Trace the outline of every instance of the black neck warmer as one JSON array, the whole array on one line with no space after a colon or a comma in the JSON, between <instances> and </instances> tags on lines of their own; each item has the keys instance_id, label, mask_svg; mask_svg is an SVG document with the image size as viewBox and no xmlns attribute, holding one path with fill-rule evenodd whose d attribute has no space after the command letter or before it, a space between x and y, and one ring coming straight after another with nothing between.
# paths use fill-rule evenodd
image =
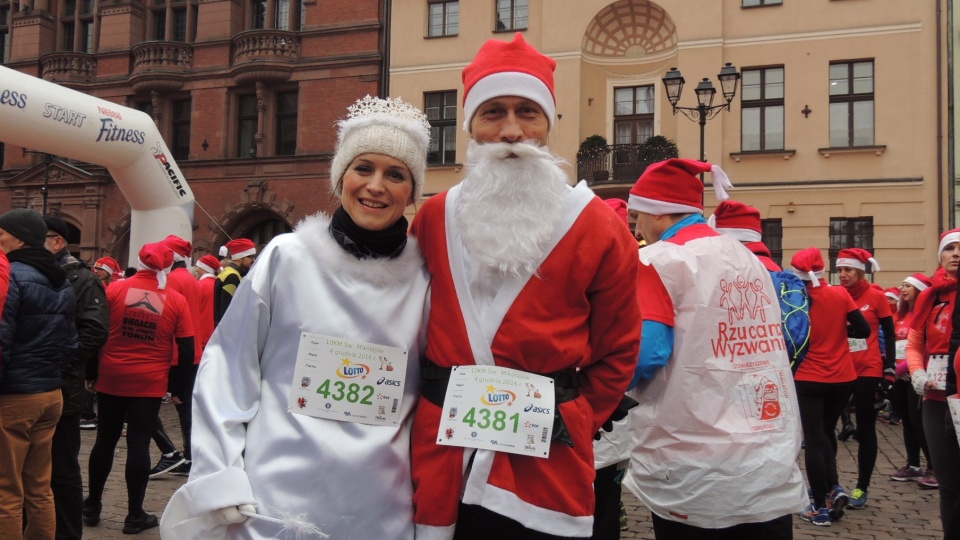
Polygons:
<instances>
[{"instance_id":1,"label":"black neck warmer","mask_svg":"<svg viewBox=\"0 0 960 540\"><path fill-rule=\"evenodd\" d=\"M342 248L359 259L366 258L395 258L399 256L406 244L408 223L405 217L401 216L395 224L382 231L369 231L358 226L341 206L334 212L329 227L330 232L333 237Z\"/></svg>"}]
</instances>

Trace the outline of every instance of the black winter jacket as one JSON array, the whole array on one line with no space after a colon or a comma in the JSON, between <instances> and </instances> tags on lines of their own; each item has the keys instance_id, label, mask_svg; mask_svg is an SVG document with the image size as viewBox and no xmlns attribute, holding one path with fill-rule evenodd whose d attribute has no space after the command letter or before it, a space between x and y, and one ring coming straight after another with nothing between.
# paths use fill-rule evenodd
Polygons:
<instances>
[{"instance_id":1,"label":"black winter jacket","mask_svg":"<svg viewBox=\"0 0 960 540\"><path fill-rule=\"evenodd\" d=\"M31 394L52 391L61 387L64 368L76 355L77 339L74 317L76 302L74 290L66 281L64 272L57 263L53 255L43 248L23 248L7 253L11 266L9 290L0 321L0 343L2 347L2 362L0 366L0 394Z\"/></svg>"},{"instance_id":2,"label":"black winter jacket","mask_svg":"<svg viewBox=\"0 0 960 540\"><path fill-rule=\"evenodd\" d=\"M63 386L64 402L62 416L80 415L85 406L86 392L84 385L85 373L85 365L98 361L99 352L106 343L109 332L110 314L103 285L82 260L75 258L65 249L55 255L58 262L66 273L66 279L73 287L76 298L75 324L79 343L76 356L68 365L64 374Z\"/></svg>"}]
</instances>

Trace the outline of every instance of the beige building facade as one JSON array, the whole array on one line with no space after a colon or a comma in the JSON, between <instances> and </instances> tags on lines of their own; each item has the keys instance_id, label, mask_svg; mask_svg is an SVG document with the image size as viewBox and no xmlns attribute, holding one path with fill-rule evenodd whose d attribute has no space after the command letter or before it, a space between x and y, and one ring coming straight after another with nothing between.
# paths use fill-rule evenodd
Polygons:
<instances>
[{"instance_id":1,"label":"beige building facade","mask_svg":"<svg viewBox=\"0 0 960 540\"><path fill-rule=\"evenodd\" d=\"M708 77L717 91L713 105L725 103L717 74L729 62L742 74L734 99L703 126L705 159L722 167L736 186L731 197L758 207L764 220L764 240L786 264L797 250L816 245L827 256L844 247L872 248L883 269L872 278L885 287L896 285L909 273L935 271L938 234L952 222L947 110L947 0L486 0L403 0L395 3L390 23L389 93L424 107L435 129L425 194L441 192L462 179L468 135L463 131L461 71L486 39L512 39L515 32L556 61L557 120L550 139L551 148L570 162L570 176L587 179L599 196L625 198L643 167L641 143L656 134L675 142L681 157L698 158L701 151L701 125L672 110L661 78L675 66L686 81L677 106L696 108L695 86ZM597 133L609 143L601 176L576 161L580 141ZM707 216L717 203L707 177Z\"/></svg>"}]
</instances>

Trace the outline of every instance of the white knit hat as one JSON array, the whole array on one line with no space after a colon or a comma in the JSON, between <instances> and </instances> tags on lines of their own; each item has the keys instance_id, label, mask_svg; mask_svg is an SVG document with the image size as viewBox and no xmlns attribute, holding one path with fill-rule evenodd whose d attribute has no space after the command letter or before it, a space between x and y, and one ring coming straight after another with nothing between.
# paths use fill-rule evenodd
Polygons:
<instances>
[{"instance_id":1,"label":"white knit hat","mask_svg":"<svg viewBox=\"0 0 960 540\"><path fill-rule=\"evenodd\" d=\"M348 117L338 122L339 129L337 150L331 164L330 179L334 192L338 197L342 196L341 179L350 163L359 155L367 153L381 154L393 157L405 163L412 173L414 186L413 196L416 201L422 193L430 135L430 125L426 117L419 109L399 99L382 99L367 95L348 108Z\"/></svg>"}]
</instances>

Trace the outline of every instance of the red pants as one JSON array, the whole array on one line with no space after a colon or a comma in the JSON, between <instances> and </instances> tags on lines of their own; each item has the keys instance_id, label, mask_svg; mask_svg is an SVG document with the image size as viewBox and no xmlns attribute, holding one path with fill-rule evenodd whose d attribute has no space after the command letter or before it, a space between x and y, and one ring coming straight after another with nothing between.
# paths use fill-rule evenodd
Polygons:
<instances>
[{"instance_id":1,"label":"red pants","mask_svg":"<svg viewBox=\"0 0 960 540\"><path fill-rule=\"evenodd\" d=\"M53 539L55 532L55 510L51 486L51 449L54 432L62 410L62 392L58 390L36 394L20 394L0 395L0 482L0 538L6 540L33 539ZM23 531L23 519L25 513L28 526Z\"/></svg>"}]
</instances>

